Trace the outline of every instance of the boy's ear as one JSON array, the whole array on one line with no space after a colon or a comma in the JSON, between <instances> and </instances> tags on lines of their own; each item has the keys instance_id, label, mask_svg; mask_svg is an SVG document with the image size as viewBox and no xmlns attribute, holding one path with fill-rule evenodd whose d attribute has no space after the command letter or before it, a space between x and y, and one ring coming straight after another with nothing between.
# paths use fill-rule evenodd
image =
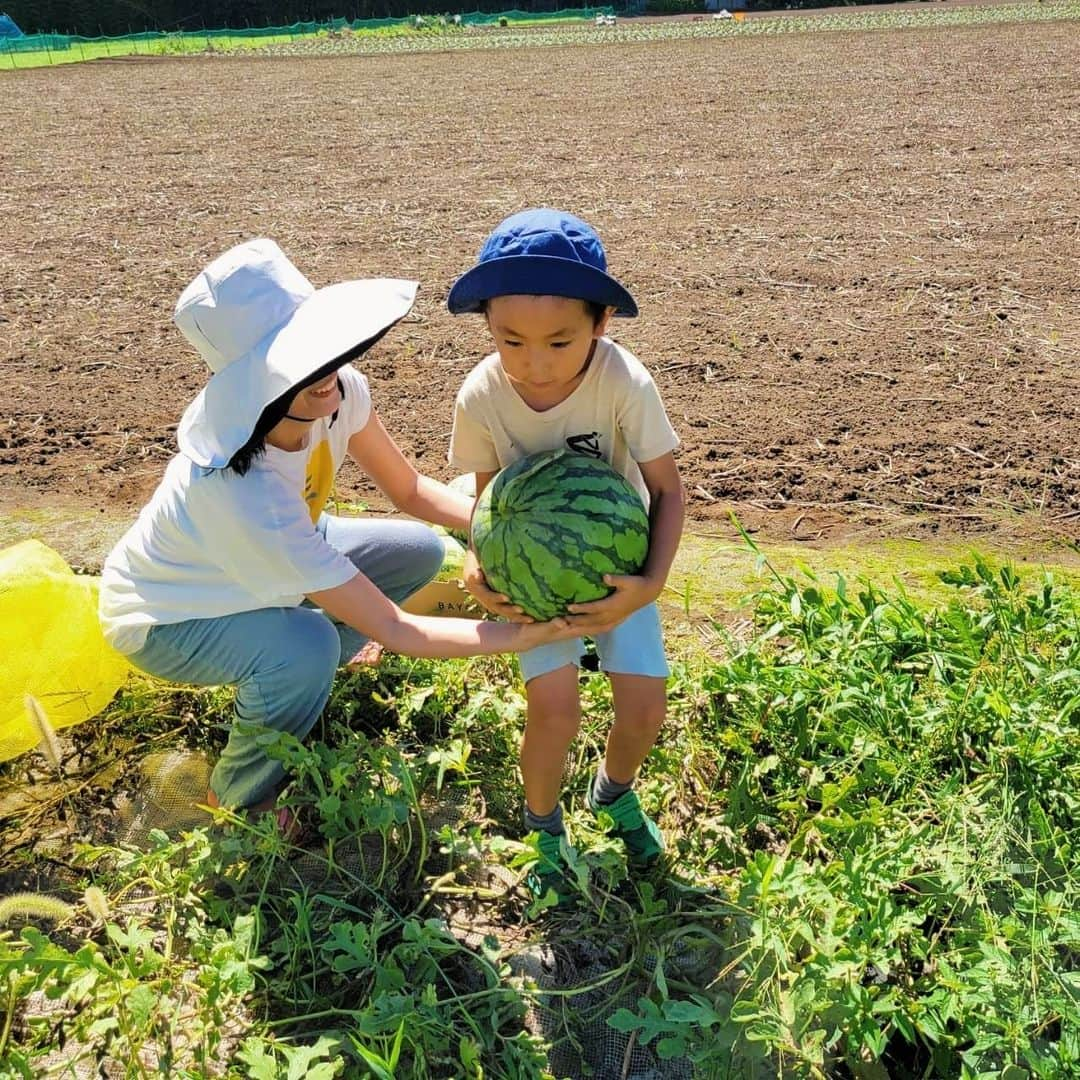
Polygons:
<instances>
[{"instance_id":1,"label":"boy's ear","mask_svg":"<svg viewBox=\"0 0 1080 1080\"><path fill-rule=\"evenodd\" d=\"M597 339L605 334L610 320L615 312L615 308L608 305L599 321L594 324L593 337Z\"/></svg>"}]
</instances>

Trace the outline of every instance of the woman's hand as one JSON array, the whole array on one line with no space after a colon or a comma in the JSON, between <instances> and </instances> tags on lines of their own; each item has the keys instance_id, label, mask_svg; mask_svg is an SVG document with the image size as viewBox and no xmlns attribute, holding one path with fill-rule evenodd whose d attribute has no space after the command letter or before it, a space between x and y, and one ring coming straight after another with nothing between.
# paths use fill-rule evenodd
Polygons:
<instances>
[{"instance_id":1,"label":"woman's hand","mask_svg":"<svg viewBox=\"0 0 1080 1080\"><path fill-rule=\"evenodd\" d=\"M511 649L515 652L523 652L551 642L573 638L579 636L579 628L570 620L564 617L557 617L546 622L535 622L521 623L512 629L517 632Z\"/></svg>"},{"instance_id":2,"label":"woman's hand","mask_svg":"<svg viewBox=\"0 0 1080 1080\"><path fill-rule=\"evenodd\" d=\"M527 624L535 622L518 606L513 604L508 597L490 589L474 552L470 549L466 554L463 563L463 580L466 589L484 609L491 613L516 623Z\"/></svg>"}]
</instances>

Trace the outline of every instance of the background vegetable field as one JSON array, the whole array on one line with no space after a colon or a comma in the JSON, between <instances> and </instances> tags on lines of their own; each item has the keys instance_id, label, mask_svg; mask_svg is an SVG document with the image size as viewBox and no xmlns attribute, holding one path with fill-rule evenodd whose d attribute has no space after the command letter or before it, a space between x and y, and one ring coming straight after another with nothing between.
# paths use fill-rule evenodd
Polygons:
<instances>
[{"instance_id":1,"label":"background vegetable field","mask_svg":"<svg viewBox=\"0 0 1080 1080\"><path fill-rule=\"evenodd\" d=\"M1080 107L1080 40L1068 2L1035 5L1058 18L1032 22L867 32L752 34L690 41L616 42L586 26L592 45L361 57L146 57L0 74L5 220L0 348L15 391L0 437L0 509L133 512L150 493L175 443L172 428L204 373L169 321L171 305L196 268L238 236L271 234L317 284L356 275L393 273L422 280L416 315L365 363L379 409L411 453L443 479L453 391L486 346L481 318L451 317L443 304L450 284L504 213L528 205L564 205L594 221L644 314L619 324L618 340L650 364L683 444L680 456L695 522L726 533L732 505L745 523L803 543L856 536L931 537L938 533L1075 540L1080 533L1080 408L1073 359L1080 336L1072 117ZM346 473L340 497L386 507L362 478Z\"/></svg>"}]
</instances>

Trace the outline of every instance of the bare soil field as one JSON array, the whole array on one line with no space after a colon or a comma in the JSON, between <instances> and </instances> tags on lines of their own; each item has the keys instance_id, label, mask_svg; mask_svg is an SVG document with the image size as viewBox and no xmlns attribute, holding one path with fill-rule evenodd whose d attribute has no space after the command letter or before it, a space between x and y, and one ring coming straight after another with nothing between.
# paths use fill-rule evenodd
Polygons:
<instances>
[{"instance_id":1,"label":"bare soil field","mask_svg":"<svg viewBox=\"0 0 1080 1080\"><path fill-rule=\"evenodd\" d=\"M679 456L697 526L726 529L729 509L761 530L815 541L853 533L1080 537L1080 168L1080 37L1073 22L1003 26L332 59L144 58L0 74L0 348L5 394L0 413L0 507L79 506L132 514L151 491L175 445L175 424L206 373L169 320L176 296L204 262L245 236L271 235L316 285L366 275L412 276L423 282L416 313L364 359L378 408L408 454L443 479L454 391L487 346L482 320L449 316L443 298L497 220L524 205L559 205L592 220L604 237L612 270L636 293L641 318L615 323L615 336L652 368L683 443ZM340 496L385 506L356 470L345 472Z\"/></svg>"}]
</instances>

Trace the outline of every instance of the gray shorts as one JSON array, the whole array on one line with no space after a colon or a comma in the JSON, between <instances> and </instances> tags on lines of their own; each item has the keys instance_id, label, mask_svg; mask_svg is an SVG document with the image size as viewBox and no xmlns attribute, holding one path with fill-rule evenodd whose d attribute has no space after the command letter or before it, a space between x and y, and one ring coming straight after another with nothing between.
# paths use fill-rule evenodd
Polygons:
<instances>
[{"instance_id":1,"label":"gray shorts","mask_svg":"<svg viewBox=\"0 0 1080 1080\"><path fill-rule=\"evenodd\" d=\"M659 613L656 604L652 603L637 610L610 631L595 635L594 639L602 670L611 674L629 674L660 678L665 678L671 673L665 656ZM568 665L578 667L584 651L584 642L580 637L547 644L521 654L519 658L522 675L525 682Z\"/></svg>"}]
</instances>

